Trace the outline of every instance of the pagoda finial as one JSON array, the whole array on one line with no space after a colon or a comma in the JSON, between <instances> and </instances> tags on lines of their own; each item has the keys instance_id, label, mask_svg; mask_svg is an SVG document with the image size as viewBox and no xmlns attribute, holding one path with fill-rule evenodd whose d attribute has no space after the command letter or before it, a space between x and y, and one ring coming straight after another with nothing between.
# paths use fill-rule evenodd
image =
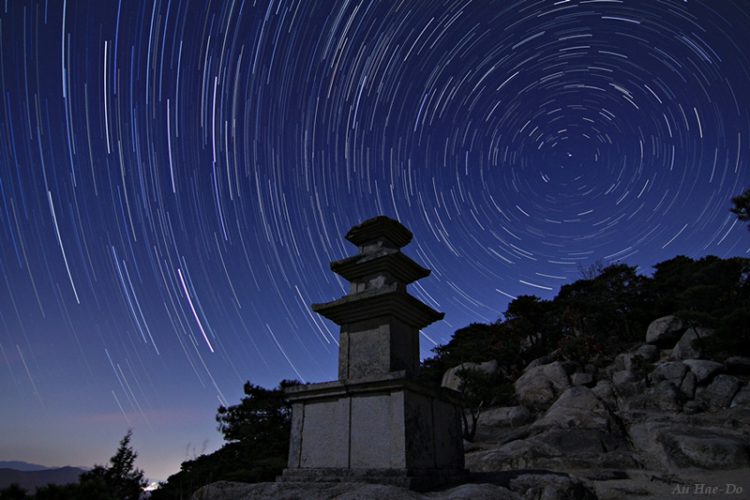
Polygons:
<instances>
[{"instance_id":1,"label":"pagoda finial","mask_svg":"<svg viewBox=\"0 0 750 500\"><path fill-rule=\"evenodd\" d=\"M378 216L367 220L358 225L351 228L346 235L346 239L360 248L360 253L370 253L378 250L382 248L399 249L407 245L413 239L413 234L403 225L398 221L385 216Z\"/></svg>"}]
</instances>

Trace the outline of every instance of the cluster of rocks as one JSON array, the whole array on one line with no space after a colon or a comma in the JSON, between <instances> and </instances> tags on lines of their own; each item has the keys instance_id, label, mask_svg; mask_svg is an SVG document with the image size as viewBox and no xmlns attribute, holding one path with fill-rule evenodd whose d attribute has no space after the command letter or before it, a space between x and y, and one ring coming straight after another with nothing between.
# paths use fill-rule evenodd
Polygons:
<instances>
[{"instance_id":1,"label":"cluster of rocks","mask_svg":"<svg viewBox=\"0 0 750 500\"><path fill-rule=\"evenodd\" d=\"M532 362L514 384L518 406L489 409L480 416L476 442L468 445L466 463L471 471L516 470L538 468L566 472L579 476L601 498L619 498L632 495L669 495L675 486L693 484L704 474L715 482L718 470L729 481L745 482L745 492L750 492L750 385L750 359L735 357L721 363L703 358L702 340L713 335L710 329L686 328L678 317L668 316L650 323L644 343L616 356L613 362L604 368L557 360L557 352ZM487 371L488 364L461 367ZM460 381L448 377L443 382L460 386Z\"/></svg>"}]
</instances>

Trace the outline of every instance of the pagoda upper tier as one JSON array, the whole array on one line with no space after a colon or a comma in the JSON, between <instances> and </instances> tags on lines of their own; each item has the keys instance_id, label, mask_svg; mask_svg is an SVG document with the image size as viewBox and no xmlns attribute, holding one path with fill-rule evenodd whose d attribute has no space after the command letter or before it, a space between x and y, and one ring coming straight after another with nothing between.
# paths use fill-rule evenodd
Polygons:
<instances>
[{"instance_id":1,"label":"pagoda upper tier","mask_svg":"<svg viewBox=\"0 0 750 500\"><path fill-rule=\"evenodd\" d=\"M393 315L414 328L420 329L443 318L444 314L436 311L407 293L406 285L430 275L430 270L426 269L399 250L412 240L413 234L398 221L380 215L350 229L345 238L360 248L357 255L332 262L331 269L351 283L349 294L337 300L312 306L313 310L341 325L389 315Z\"/></svg>"}]
</instances>

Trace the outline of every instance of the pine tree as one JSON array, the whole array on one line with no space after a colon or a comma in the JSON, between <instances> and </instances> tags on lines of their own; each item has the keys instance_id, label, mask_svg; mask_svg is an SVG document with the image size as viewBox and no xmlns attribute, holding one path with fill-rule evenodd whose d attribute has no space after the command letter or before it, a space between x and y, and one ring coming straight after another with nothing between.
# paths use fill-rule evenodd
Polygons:
<instances>
[{"instance_id":1,"label":"pine tree","mask_svg":"<svg viewBox=\"0 0 750 500\"><path fill-rule=\"evenodd\" d=\"M80 485L86 497L116 500L137 500L140 496L143 489L147 484L145 480L143 471L134 467L134 463L137 455L130 445L133 430L129 430L121 440L115 455L111 457L109 467L96 466L90 471L81 475Z\"/></svg>"}]
</instances>

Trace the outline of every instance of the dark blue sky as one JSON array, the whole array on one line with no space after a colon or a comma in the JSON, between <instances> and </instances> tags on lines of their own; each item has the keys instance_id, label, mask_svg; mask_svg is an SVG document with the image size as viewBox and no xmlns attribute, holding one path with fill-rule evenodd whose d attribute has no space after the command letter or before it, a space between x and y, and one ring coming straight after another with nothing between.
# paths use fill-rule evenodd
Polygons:
<instances>
[{"instance_id":1,"label":"dark blue sky","mask_svg":"<svg viewBox=\"0 0 750 500\"><path fill-rule=\"evenodd\" d=\"M186 458L221 445L213 418L218 404L238 402L245 379L271 387L283 378L335 379L336 327L310 312L308 304L338 298L346 289L327 264L355 251L342 237L349 227L380 213L400 219L416 236L406 252L434 272L411 292L447 316L422 333L423 354L469 322L496 320L514 295L533 294L549 297L595 260L623 261L649 272L651 265L678 254L732 256L750 254L750 234L729 212L730 198L750 186L750 60L750 4L746 1L363 1L79 2L18 0L0 6L0 459L22 459L49 465L89 465L106 461L129 426L147 476L164 479Z\"/></svg>"}]
</instances>

